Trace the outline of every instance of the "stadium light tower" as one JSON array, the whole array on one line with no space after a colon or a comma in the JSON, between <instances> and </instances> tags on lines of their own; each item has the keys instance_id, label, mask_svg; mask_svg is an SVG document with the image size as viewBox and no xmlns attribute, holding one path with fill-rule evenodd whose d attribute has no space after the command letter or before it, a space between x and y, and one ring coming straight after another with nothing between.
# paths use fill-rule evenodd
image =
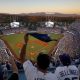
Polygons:
<instances>
[{"instance_id":1,"label":"stadium light tower","mask_svg":"<svg viewBox=\"0 0 80 80\"><path fill-rule=\"evenodd\" d=\"M49 20L50 21L45 22L46 27L53 27L54 26L54 22L53 22Z\"/></svg>"},{"instance_id":2,"label":"stadium light tower","mask_svg":"<svg viewBox=\"0 0 80 80\"><path fill-rule=\"evenodd\" d=\"M20 26L20 23L18 21L17 23L15 19L14 21L10 23L11 28L15 28Z\"/></svg>"}]
</instances>

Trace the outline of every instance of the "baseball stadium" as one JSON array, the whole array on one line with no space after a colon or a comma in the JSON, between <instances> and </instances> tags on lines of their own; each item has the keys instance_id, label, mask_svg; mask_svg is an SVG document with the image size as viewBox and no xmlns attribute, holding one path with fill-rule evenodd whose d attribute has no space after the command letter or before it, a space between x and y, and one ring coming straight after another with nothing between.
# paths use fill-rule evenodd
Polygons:
<instances>
[{"instance_id":1,"label":"baseball stadium","mask_svg":"<svg viewBox=\"0 0 80 80\"><path fill-rule=\"evenodd\" d=\"M36 56L37 56L39 52L43 52L48 54L48 53L53 46L55 47L57 44L60 38L62 38L62 34L48 33L46 34L48 34L51 39L53 39L53 40L49 42L45 42L41 40L36 38L33 36L29 35L29 39L27 49L27 54L26 52L27 57L26 58L34 60L36 60ZM22 48L23 44L24 35L30 31L26 30L24 33L24 29L22 33L22 31L20 32L21 31L17 32L19 30L15 28L14 31L16 33L11 32L10 34L9 30L5 30L4 35L2 35L1 34L0 39L3 40L6 45L10 50L15 57L15 58L19 60L20 58L20 49ZM43 34L47 33L45 32L43 31L44 32L39 32L37 33ZM50 24L49 25L50 27Z\"/></svg>"},{"instance_id":2,"label":"baseball stadium","mask_svg":"<svg viewBox=\"0 0 80 80\"><path fill-rule=\"evenodd\" d=\"M80 46L79 43L78 39L79 40L80 40L79 35L77 30L76 33L73 29L73 28L75 29L76 28L72 26L74 25L78 26L76 27L78 28L80 24L80 23L76 22L73 23L69 26L71 26L69 30L64 28L60 28L60 26L59 25L55 25L55 23L50 21L45 22L43 23L39 23L41 27L38 27L38 25L33 25L33 23L28 27L20 27L20 23L15 21L14 21L12 22L11 22L9 27L7 28L1 29L0 34L0 57L1 67L2 65L4 70L6 68L7 73L5 75L7 80L9 78L11 74L12 74L13 76L14 72L12 73L12 70L15 71L16 71L18 76L16 76L20 79L18 80L26 80L26 78L24 72L25 72L24 69L25 66L24 65L26 61L26 60L30 60L31 62L35 62L35 63L37 62L37 58L41 52L45 54L48 54L50 56L50 60L53 60L50 63L50 64L47 70L53 74L55 71L57 67L58 66L62 66L61 62L60 64L59 55L63 56L61 58L65 64L67 64L66 60L67 61L69 62L70 58L69 60L69 54L72 60L73 59L71 63L76 65L77 67L79 64L79 56L77 55L79 51L78 50ZM28 41L26 49L25 47L26 51L25 60L24 64L22 64L22 56L24 56L24 54L21 54L21 51L24 46L24 37L27 33L28 35L28 39L29 37ZM9 58L10 60L11 54L14 58L14 61L13 59L11 63L10 64ZM67 57L67 54L62 54L64 53L66 53L64 52L69 53ZM36 64L33 65L36 67ZM75 58L74 59L73 58L73 57L77 57ZM29 68L31 72L31 68ZM6 67L3 66L7 65L6 66ZM15 65L16 65L15 68L14 65ZM12 69L11 68L11 67L14 68ZM3 78L5 78L4 75ZM43 62L45 61L44 59ZM12 66L10 65L13 65L13 67ZM77 45L77 49L76 47ZM54 51L55 49L55 53ZM54 52L51 52L52 51Z\"/></svg>"}]
</instances>

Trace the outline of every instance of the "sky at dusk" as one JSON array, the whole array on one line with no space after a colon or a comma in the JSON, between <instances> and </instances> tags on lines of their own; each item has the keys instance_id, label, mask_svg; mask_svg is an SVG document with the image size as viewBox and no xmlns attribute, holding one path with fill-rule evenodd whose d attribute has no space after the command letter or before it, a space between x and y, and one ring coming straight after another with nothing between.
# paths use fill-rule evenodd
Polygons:
<instances>
[{"instance_id":1,"label":"sky at dusk","mask_svg":"<svg viewBox=\"0 0 80 80\"><path fill-rule=\"evenodd\" d=\"M80 0L0 0L0 13L16 13L14 14L19 13L23 13L38 12L56 12L65 13L76 14L74 13L79 14L80 14Z\"/></svg>"}]
</instances>

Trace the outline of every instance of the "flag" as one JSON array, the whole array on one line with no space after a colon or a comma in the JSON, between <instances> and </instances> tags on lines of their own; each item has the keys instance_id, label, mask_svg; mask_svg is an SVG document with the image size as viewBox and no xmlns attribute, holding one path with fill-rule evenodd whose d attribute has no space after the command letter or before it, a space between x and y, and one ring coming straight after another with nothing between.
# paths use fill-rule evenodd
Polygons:
<instances>
[{"instance_id":1,"label":"flag","mask_svg":"<svg viewBox=\"0 0 80 80\"><path fill-rule=\"evenodd\" d=\"M49 34L45 34L35 33L30 33L28 34L40 40L45 42L49 42L53 40L47 35Z\"/></svg>"}]
</instances>

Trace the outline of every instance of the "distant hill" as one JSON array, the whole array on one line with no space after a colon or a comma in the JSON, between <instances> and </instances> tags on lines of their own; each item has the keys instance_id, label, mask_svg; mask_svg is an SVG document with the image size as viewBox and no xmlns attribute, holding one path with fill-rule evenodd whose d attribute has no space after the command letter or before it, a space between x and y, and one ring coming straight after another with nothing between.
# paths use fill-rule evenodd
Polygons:
<instances>
[{"instance_id":1,"label":"distant hill","mask_svg":"<svg viewBox=\"0 0 80 80\"><path fill-rule=\"evenodd\" d=\"M44 21L48 20L50 18L52 20L54 20L55 19L57 21L64 21L71 22L77 20L75 19L80 19L80 15L76 14L70 14L56 13L57 12L53 13L39 12L35 12L37 13L28 13L14 14L4 13L0 13L0 23L9 23L13 21L14 20L18 21L22 21L23 23L26 22L31 22ZM45 17L48 16L48 18ZM53 18L54 18L54 19L53 19Z\"/></svg>"},{"instance_id":2,"label":"distant hill","mask_svg":"<svg viewBox=\"0 0 80 80\"><path fill-rule=\"evenodd\" d=\"M75 16L73 17L77 16L80 16L80 15L76 14L69 14L57 13L52 14L55 16L64 17L70 17Z\"/></svg>"},{"instance_id":3,"label":"distant hill","mask_svg":"<svg viewBox=\"0 0 80 80\"><path fill-rule=\"evenodd\" d=\"M49 13L41 12L37 12L35 13L29 13L25 14L25 13L22 15L26 14L24 15L35 16L51 16L64 17L70 17L75 16L73 17L80 16L79 14L66 14L60 13L54 12L56 13Z\"/></svg>"},{"instance_id":4,"label":"distant hill","mask_svg":"<svg viewBox=\"0 0 80 80\"><path fill-rule=\"evenodd\" d=\"M60 13L54 12L56 13L51 13L47 12L49 13L43 12L37 12L35 13L27 13L15 14L4 13L0 13L0 17L2 15L12 15L25 16L51 16L64 17L72 17L75 16L73 17L79 16L80 18L80 14L66 14Z\"/></svg>"}]
</instances>

